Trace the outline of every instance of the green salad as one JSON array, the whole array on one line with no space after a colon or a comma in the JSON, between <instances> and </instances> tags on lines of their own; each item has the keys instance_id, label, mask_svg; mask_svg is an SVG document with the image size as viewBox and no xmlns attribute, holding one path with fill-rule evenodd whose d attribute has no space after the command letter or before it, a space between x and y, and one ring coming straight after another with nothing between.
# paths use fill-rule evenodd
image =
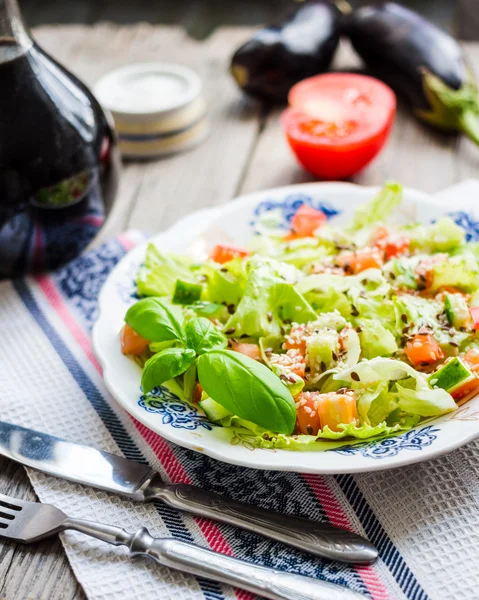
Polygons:
<instances>
[{"instance_id":1,"label":"green salad","mask_svg":"<svg viewBox=\"0 0 479 600\"><path fill-rule=\"evenodd\" d=\"M150 243L136 281L141 299L128 309L121 335L122 352L133 357L142 367L142 387L147 403L154 389L165 384L202 409L210 421L224 427L245 428L257 446L270 448L311 449L323 441L370 439L410 429L423 420L448 413L479 391L479 243L466 243L464 230L446 217L428 226L418 224L397 226L395 216L402 197L401 185L389 183L369 203L358 208L350 225L339 229L329 224L324 213L304 203L293 217L289 233L273 225L271 216L247 249L224 245L214 246L208 259L201 262L166 252Z\"/></svg>"}]
</instances>

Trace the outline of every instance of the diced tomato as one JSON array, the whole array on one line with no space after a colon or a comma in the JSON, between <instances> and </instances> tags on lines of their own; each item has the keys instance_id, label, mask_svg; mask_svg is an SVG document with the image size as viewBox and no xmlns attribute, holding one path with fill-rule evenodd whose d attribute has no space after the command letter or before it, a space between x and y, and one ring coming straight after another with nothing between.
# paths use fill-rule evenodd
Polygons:
<instances>
[{"instance_id":1,"label":"diced tomato","mask_svg":"<svg viewBox=\"0 0 479 600\"><path fill-rule=\"evenodd\" d=\"M346 274L356 274L370 268L381 268L383 262L377 249L371 250L364 250L356 252L346 253L337 256L335 260L336 264L343 268Z\"/></svg>"},{"instance_id":2,"label":"diced tomato","mask_svg":"<svg viewBox=\"0 0 479 600\"><path fill-rule=\"evenodd\" d=\"M432 364L443 358L444 358L444 353L435 338L430 334L416 334L406 345L405 350L407 357L413 365L420 366L427 366Z\"/></svg>"},{"instance_id":3,"label":"diced tomato","mask_svg":"<svg viewBox=\"0 0 479 600\"><path fill-rule=\"evenodd\" d=\"M405 253L408 252L411 241L409 237L399 234L391 234L387 228L383 226L376 229L371 239L371 243L383 252L386 260L387 260Z\"/></svg>"},{"instance_id":4,"label":"diced tomato","mask_svg":"<svg viewBox=\"0 0 479 600\"><path fill-rule=\"evenodd\" d=\"M474 324L474 329L477 330L479 329L479 307L471 307L470 310L471 316L473 320Z\"/></svg>"},{"instance_id":5,"label":"diced tomato","mask_svg":"<svg viewBox=\"0 0 479 600\"><path fill-rule=\"evenodd\" d=\"M200 402L202 397L203 389L200 383L197 383L193 391L192 401L195 403L199 403Z\"/></svg>"},{"instance_id":6,"label":"diced tomato","mask_svg":"<svg viewBox=\"0 0 479 600\"><path fill-rule=\"evenodd\" d=\"M388 239L386 242L384 249L386 258L388 260L394 257L407 253L409 249L411 242L410 238L406 236L399 235Z\"/></svg>"},{"instance_id":7,"label":"diced tomato","mask_svg":"<svg viewBox=\"0 0 479 600\"><path fill-rule=\"evenodd\" d=\"M373 245L377 245L379 244L388 238L390 234L390 232L388 228L384 226L379 226L373 233L371 237L370 241Z\"/></svg>"},{"instance_id":8,"label":"diced tomato","mask_svg":"<svg viewBox=\"0 0 479 600\"><path fill-rule=\"evenodd\" d=\"M121 346L121 350L123 354L128 355L139 355L143 353L147 348L150 342L144 338L135 331L127 324L125 324L120 333Z\"/></svg>"},{"instance_id":9,"label":"diced tomato","mask_svg":"<svg viewBox=\"0 0 479 600\"><path fill-rule=\"evenodd\" d=\"M298 350L304 356L306 352L306 340L308 333L304 325L295 325L288 334L285 339L284 346L285 350Z\"/></svg>"},{"instance_id":10,"label":"diced tomato","mask_svg":"<svg viewBox=\"0 0 479 600\"><path fill-rule=\"evenodd\" d=\"M249 252L241 248L230 245L217 244L210 252L209 258L218 263L223 264L227 263L235 258L243 258L249 255Z\"/></svg>"},{"instance_id":11,"label":"diced tomato","mask_svg":"<svg viewBox=\"0 0 479 600\"><path fill-rule=\"evenodd\" d=\"M352 391L345 393L338 393L334 392L323 394L316 392L304 392L298 395L295 399L297 410L297 428L300 432L305 434L316 435L319 430L327 426L333 431L340 431L338 424L345 424L356 423L358 418L356 397Z\"/></svg>"},{"instance_id":12,"label":"diced tomato","mask_svg":"<svg viewBox=\"0 0 479 600\"><path fill-rule=\"evenodd\" d=\"M364 75L348 73L328 73L305 79L292 87L288 97L290 107L283 112L281 119L283 129L289 144L301 165L312 174L322 179L343 179L353 175L365 167L382 148L388 136L394 119L396 104L395 96L391 89L377 79Z\"/></svg>"},{"instance_id":13,"label":"diced tomato","mask_svg":"<svg viewBox=\"0 0 479 600\"><path fill-rule=\"evenodd\" d=\"M277 365L285 375L293 374L304 379L305 377L306 362L304 356L296 349L292 349L283 354L272 354L269 359L272 365Z\"/></svg>"},{"instance_id":14,"label":"diced tomato","mask_svg":"<svg viewBox=\"0 0 479 600\"><path fill-rule=\"evenodd\" d=\"M259 347L257 344L250 343L232 342L232 350L243 354L255 360L261 360L261 355Z\"/></svg>"},{"instance_id":15,"label":"diced tomato","mask_svg":"<svg viewBox=\"0 0 479 600\"><path fill-rule=\"evenodd\" d=\"M306 392L304 393L300 393L295 399L297 411L297 429L301 434L310 435L316 435L321 428L321 424L318 412L316 409L316 399L320 394L317 392Z\"/></svg>"},{"instance_id":16,"label":"diced tomato","mask_svg":"<svg viewBox=\"0 0 479 600\"><path fill-rule=\"evenodd\" d=\"M470 350L463 356L463 359L473 371L478 372L479 372L479 349L474 348Z\"/></svg>"},{"instance_id":17,"label":"diced tomato","mask_svg":"<svg viewBox=\"0 0 479 600\"><path fill-rule=\"evenodd\" d=\"M455 400L459 400L470 394L479 388L479 378L476 373L474 379L466 382L458 389L450 393Z\"/></svg>"},{"instance_id":18,"label":"diced tomato","mask_svg":"<svg viewBox=\"0 0 479 600\"><path fill-rule=\"evenodd\" d=\"M326 215L321 211L309 206L303 203L295 214L291 222L291 235L294 237L311 237L314 235L314 231L324 224L327 220Z\"/></svg>"},{"instance_id":19,"label":"diced tomato","mask_svg":"<svg viewBox=\"0 0 479 600\"><path fill-rule=\"evenodd\" d=\"M333 431L339 431L338 424L345 424L356 423L358 415L356 398L353 392L340 394L332 392L333 393L320 394L317 403L317 408L321 424L321 429L327 426Z\"/></svg>"}]
</instances>

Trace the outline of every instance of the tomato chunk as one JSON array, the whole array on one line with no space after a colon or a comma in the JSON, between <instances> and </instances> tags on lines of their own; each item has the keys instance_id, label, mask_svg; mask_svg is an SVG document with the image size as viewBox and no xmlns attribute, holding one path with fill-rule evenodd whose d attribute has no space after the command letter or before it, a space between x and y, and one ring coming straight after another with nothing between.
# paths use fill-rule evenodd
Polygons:
<instances>
[{"instance_id":1,"label":"tomato chunk","mask_svg":"<svg viewBox=\"0 0 479 600\"><path fill-rule=\"evenodd\" d=\"M479 329L479 307L472 307L469 309L474 323L474 329L477 330Z\"/></svg>"},{"instance_id":2,"label":"tomato chunk","mask_svg":"<svg viewBox=\"0 0 479 600\"><path fill-rule=\"evenodd\" d=\"M444 358L444 353L435 339L431 334L416 334L406 345L405 350L407 357L413 365L420 366L428 366Z\"/></svg>"},{"instance_id":3,"label":"tomato chunk","mask_svg":"<svg viewBox=\"0 0 479 600\"><path fill-rule=\"evenodd\" d=\"M396 234L392 233L384 226L380 226L375 231L371 239L372 244L383 252L386 260L388 260L392 258L408 252L411 242L410 238L405 235L397 233Z\"/></svg>"},{"instance_id":4,"label":"tomato chunk","mask_svg":"<svg viewBox=\"0 0 479 600\"><path fill-rule=\"evenodd\" d=\"M194 388L192 397L192 401L195 403L199 403L200 402L202 397L203 389L200 383L197 383Z\"/></svg>"},{"instance_id":5,"label":"tomato chunk","mask_svg":"<svg viewBox=\"0 0 479 600\"><path fill-rule=\"evenodd\" d=\"M314 231L317 229L327 221L326 215L321 211L313 208L306 204L302 204L301 206L295 214L291 222L291 234L295 237L311 237L314 235Z\"/></svg>"},{"instance_id":6,"label":"tomato chunk","mask_svg":"<svg viewBox=\"0 0 479 600\"><path fill-rule=\"evenodd\" d=\"M306 344L307 338L309 334L307 330L305 325L299 324L301 325L294 325L289 333L286 337L283 345L286 350L298 350L300 354L305 355L306 351Z\"/></svg>"},{"instance_id":7,"label":"tomato chunk","mask_svg":"<svg viewBox=\"0 0 479 600\"><path fill-rule=\"evenodd\" d=\"M144 338L135 331L127 324L125 324L120 333L121 347L122 353L126 355L139 355L143 353L147 348L150 342Z\"/></svg>"},{"instance_id":8,"label":"tomato chunk","mask_svg":"<svg viewBox=\"0 0 479 600\"><path fill-rule=\"evenodd\" d=\"M249 252L241 248L230 245L217 244L211 251L209 257L214 261L221 264L224 264L236 258L243 258L249 255Z\"/></svg>"},{"instance_id":9,"label":"tomato chunk","mask_svg":"<svg viewBox=\"0 0 479 600\"><path fill-rule=\"evenodd\" d=\"M261 355L260 350L258 345L253 343L249 343L233 342L232 345L232 350L243 354L255 360L261 360Z\"/></svg>"},{"instance_id":10,"label":"tomato chunk","mask_svg":"<svg viewBox=\"0 0 479 600\"><path fill-rule=\"evenodd\" d=\"M463 356L463 360L471 367L473 371L479 370L479 349L474 348L470 350Z\"/></svg>"},{"instance_id":11,"label":"tomato chunk","mask_svg":"<svg viewBox=\"0 0 479 600\"><path fill-rule=\"evenodd\" d=\"M356 397L353 391L348 391L344 393L338 393L334 392L323 394L316 392L304 392L298 395L295 399L297 410L297 429L302 433L312 435L317 435L318 431L327 426L333 431L340 431L339 424L347 424L356 423L358 418Z\"/></svg>"},{"instance_id":12,"label":"tomato chunk","mask_svg":"<svg viewBox=\"0 0 479 600\"><path fill-rule=\"evenodd\" d=\"M364 250L356 252L346 253L340 255L335 258L336 264L343 268L346 274L356 274L370 268L381 268L383 262L379 252L376 248L372 250Z\"/></svg>"},{"instance_id":13,"label":"tomato chunk","mask_svg":"<svg viewBox=\"0 0 479 600\"><path fill-rule=\"evenodd\" d=\"M295 398L297 413L297 429L301 434L310 435L317 435L321 427L319 415L316 409L316 399L319 393L311 392L305 392L300 394Z\"/></svg>"}]
</instances>

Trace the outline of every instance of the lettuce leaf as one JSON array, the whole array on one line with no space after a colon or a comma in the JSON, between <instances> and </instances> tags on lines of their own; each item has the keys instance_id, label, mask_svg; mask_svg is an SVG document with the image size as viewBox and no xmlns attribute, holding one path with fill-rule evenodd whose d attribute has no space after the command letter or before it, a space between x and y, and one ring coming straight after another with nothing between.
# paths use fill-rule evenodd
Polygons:
<instances>
[{"instance_id":1,"label":"lettuce leaf","mask_svg":"<svg viewBox=\"0 0 479 600\"><path fill-rule=\"evenodd\" d=\"M465 230L459 226L450 217L443 217L433 224L428 226L418 225L409 226L404 229L411 241L411 249L429 253L442 252L451 252L463 244L465 237Z\"/></svg>"},{"instance_id":2,"label":"lettuce leaf","mask_svg":"<svg viewBox=\"0 0 479 600\"><path fill-rule=\"evenodd\" d=\"M455 410L457 406L451 395L443 389L439 388L428 390L416 390L405 388L398 384L396 386L398 393L398 405L400 409L407 413L421 416L422 417L431 417L441 415Z\"/></svg>"},{"instance_id":3,"label":"lettuce leaf","mask_svg":"<svg viewBox=\"0 0 479 600\"><path fill-rule=\"evenodd\" d=\"M285 277L281 265L272 259L253 257L249 262L247 268L247 279L243 296L240 301L235 312L228 321L225 328L229 329L234 328L235 336L248 335L254 337L260 337L280 334L283 321L288 320L298 323L304 323L315 320L317 316L314 310L305 299Z\"/></svg>"},{"instance_id":4,"label":"lettuce leaf","mask_svg":"<svg viewBox=\"0 0 479 600\"><path fill-rule=\"evenodd\" d=\"M190 268L192 264L191 260L185 257L169 253L165 253L152 243L148 243L144 264L140 268L136 280L138 291L141 296L172 296L174 292L176 281L179 279L190 282L197 282L194 274Z\"/></svg>"},{"instance_id":5,"label":"lettuce leaf","mask_svg":"<svg viewBox=\"0 0 479 600\"><path fill-rule=\"evenodd\" d=\"M366 440L373 440L398 433L411 427L398 424L391 426L384 422L374 427L367 424L359 427L352 424L340 425L341 431L333 431L327 427L317 436L301 435L290 436L268 432L257 427L236 417L232 417L225 420L221 425L233 428L235 437L247 442L253 447L272 449L283 449L297 451L325 451Z\"/></svg>"},{"instance_id":6,"label":"lettuce leaf","mask_svg":"<svg viewBox=\"0 0 479 600\"><path fill-rule=\"evenodd\" d=\"M395 209L400 205L402 198L402 186L397 183L392 182L388 182L371 201L358 207L355 213L352 226L353 231L379 224L387 220Z\"/></svg>"},{"instance_id":7,"label":"lettuce leaf","mask_svg":"<svg viewBox=\"0 0 479 600\"><path fill-rule=\"evenodd\" d=\"M215 263L207 263L201 267L200 272L206 280L204 287L203 299L213 303L232 305L236 306L240 301L245 289L246 281L246 269L242 261L238 259L235 259L221 266Z\"/></svg>"}]
</instances>

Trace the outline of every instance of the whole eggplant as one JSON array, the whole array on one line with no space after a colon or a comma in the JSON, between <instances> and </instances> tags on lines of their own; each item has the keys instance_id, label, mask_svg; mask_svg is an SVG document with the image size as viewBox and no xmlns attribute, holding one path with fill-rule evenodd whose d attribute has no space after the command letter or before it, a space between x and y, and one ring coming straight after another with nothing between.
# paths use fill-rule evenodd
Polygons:
<instances>
[{"instance_id":1,"label":"whole eggplant","mask_svg":"<svg viewBox=\"0 0 479 600\"><path fill-rule=\"evenodd\" d=\"M339 42L343 19L343 15L336 5L325 0L303 3L278 23L266 27L260 30L236 51L231 60L231 73L238 84L245 92L268 102L279 103L286 103L289 90L296 82L324 71L329 67Z\"/></svg>"},{"instance_id":2,"label":"whole eggplant","mask_svg":"<svg viewBox=\"0 0 479 600\"><path fill-rule=\"evenodd\" d=\"M406 99L412 106L416 115L421 119L437 127L448 130L463 130L477 144L479 144L479 108L476 85L463 52L456 40L416 13L392 2L358 8L348 16L345 28L354 48L366 64L371 72L391 86L398 95Z\"/></svg>"}]
</instances>

